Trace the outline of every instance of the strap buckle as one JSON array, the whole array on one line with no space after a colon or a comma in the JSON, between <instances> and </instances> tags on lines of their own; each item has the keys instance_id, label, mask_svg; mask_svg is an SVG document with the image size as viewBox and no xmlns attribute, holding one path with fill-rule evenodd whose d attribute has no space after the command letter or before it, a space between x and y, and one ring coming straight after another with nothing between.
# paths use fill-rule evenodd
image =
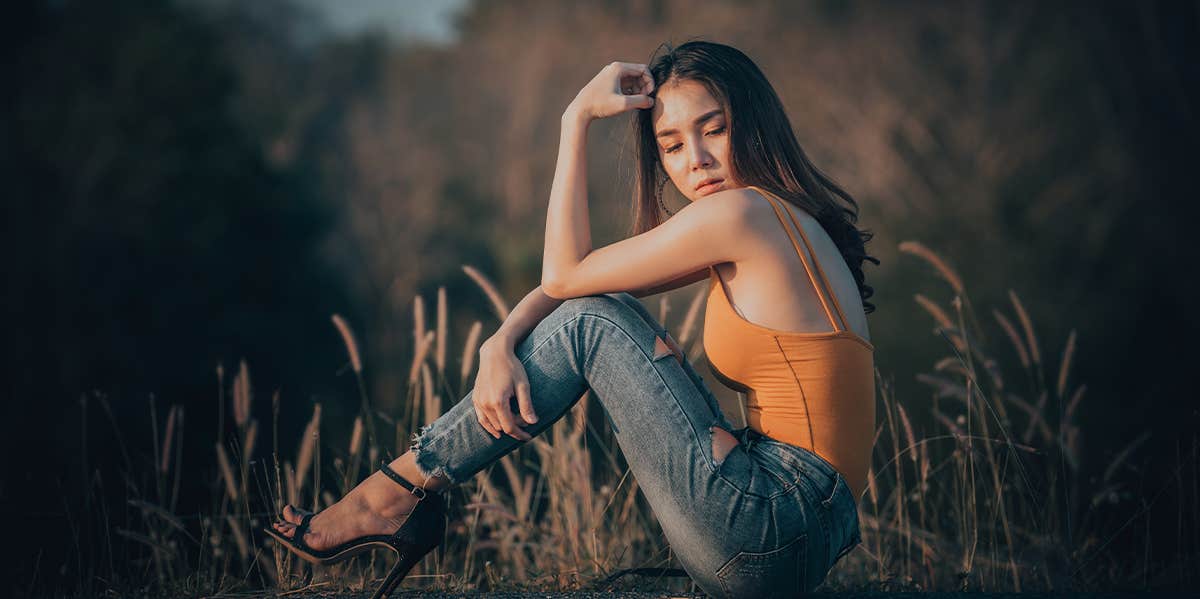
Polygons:
<instances>
[{"instance_id":1,"label":"strap buckle","mask_svg":"<svg viewBox=\"0 0 1200 599\"><path fill-rule=\"evenodd\" d=\"M427 495L426 491L421 487L413 484L406 480L388 466L388 461L385 459L381 461L380 470L388 477L417 497L419 501L424 500Z\"/></svg>"}]
</instances>

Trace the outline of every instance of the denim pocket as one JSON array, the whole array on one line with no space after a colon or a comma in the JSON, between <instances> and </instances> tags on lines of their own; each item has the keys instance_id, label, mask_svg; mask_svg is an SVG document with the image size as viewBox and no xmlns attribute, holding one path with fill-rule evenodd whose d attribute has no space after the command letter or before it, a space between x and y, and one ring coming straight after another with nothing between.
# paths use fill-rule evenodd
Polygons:
<instances>
[{"instance_id":1,"label":"denim pocket","mask_svg":"<svg viewBox=\"0 0 1200 599\"><path fill-rule=\"evenodd\" d=\"M808 545L807 534L801 534L786 544L776 549L764 552L739 551L716 572L725 597L792 597L808 591L806 576Z\"/></svg>"},{"instance_id":2,"label":"denim pocket","mask_svg":"<svg viewBox=\"0 0 1200 599\"><path fill-rule=\"evenodd\" d=\"M857 504L850 489L843 476L835 471L835 481L832 490L827 498L822 501L821 505L822 509L826 510L829 529L829 547L828 566L832 567L837 561L861 542L860 528L857 510Z\"/></svg>"},{"instance_id":3,"label":"denim pocket","mask_svg":"<svg viewBox=\"0 0 1200 599\"><path fill-rule=\"evenodd\" d=\"M805 496L808 503L814 507L822 528L824 545L823 561L827 569L832 567L838 560L861 542L856 501L845 478L832 464L811 450L793 446L787 447L800 473L799 491Z\"/></svg>"}]
</instances>

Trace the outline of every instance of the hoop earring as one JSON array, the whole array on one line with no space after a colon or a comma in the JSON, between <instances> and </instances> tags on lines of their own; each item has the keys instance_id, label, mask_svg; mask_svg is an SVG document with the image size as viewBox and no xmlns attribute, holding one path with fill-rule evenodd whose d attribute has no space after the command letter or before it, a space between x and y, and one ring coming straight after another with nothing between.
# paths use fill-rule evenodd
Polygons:
<instances>
[{"instance_id":1,"label":"hoop earring","mask_svg":"<svg viewBox=\"0 0 1200 599\"><path fill-rule=\"evenodd\" d=\"M660 182L656 191L656 196L659 204L664 213L665 213L669 216L673 216L673 212L669 211L663 202L663 197L662 199L663 192L666 182L665 178L664 180Z\"/></svg>"}]
</instances>

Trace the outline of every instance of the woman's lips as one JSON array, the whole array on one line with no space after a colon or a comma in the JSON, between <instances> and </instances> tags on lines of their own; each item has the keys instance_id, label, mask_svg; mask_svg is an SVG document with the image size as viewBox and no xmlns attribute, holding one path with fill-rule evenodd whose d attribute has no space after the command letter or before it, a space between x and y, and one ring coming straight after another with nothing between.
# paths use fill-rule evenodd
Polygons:
<instances>
[{"instance_id":1,"label":"woman's lips","mask_svg":"<svg viewBox=\"0 0 1200 599\"><path fill-rule=\"evenodd\" d=\"M717 190L724 182L724 178L716 181L707 183L697 188L698 195L704 195L711 192Z\"/></svg>"}]
</instances>

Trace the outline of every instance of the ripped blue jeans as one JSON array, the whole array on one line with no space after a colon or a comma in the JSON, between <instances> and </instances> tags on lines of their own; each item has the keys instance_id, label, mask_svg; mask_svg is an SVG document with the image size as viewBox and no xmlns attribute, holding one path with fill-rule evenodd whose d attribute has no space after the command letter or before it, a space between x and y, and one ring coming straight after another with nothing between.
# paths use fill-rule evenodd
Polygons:
<instances>
[{"instance_id":1,"label":"ripped blue jeans","mask_svg":"<svg viewBox=\"0 0 1200 599\"><path fill-rule=\"evenodd\" d=\"M668 332L627 292L568 299L540 322L514 350L526 370L538 422L525 430L537 436L570 409L588 388L602 405L612 424L619 446L682 567L707 594L720 597L795 596L820 584L833 564L860 541L856 501L841 474L814 452L768 438L747 428L732 430L712 393L684 357L661 349ZM453 483L461 482L523 443L511 437L493 438L477 421L470 394L421 432L412 446L418 468L427 476L441 475ZM713 426L732 432L739 443L720 461L712 452Z\"/></svg>"}]
</instances>

